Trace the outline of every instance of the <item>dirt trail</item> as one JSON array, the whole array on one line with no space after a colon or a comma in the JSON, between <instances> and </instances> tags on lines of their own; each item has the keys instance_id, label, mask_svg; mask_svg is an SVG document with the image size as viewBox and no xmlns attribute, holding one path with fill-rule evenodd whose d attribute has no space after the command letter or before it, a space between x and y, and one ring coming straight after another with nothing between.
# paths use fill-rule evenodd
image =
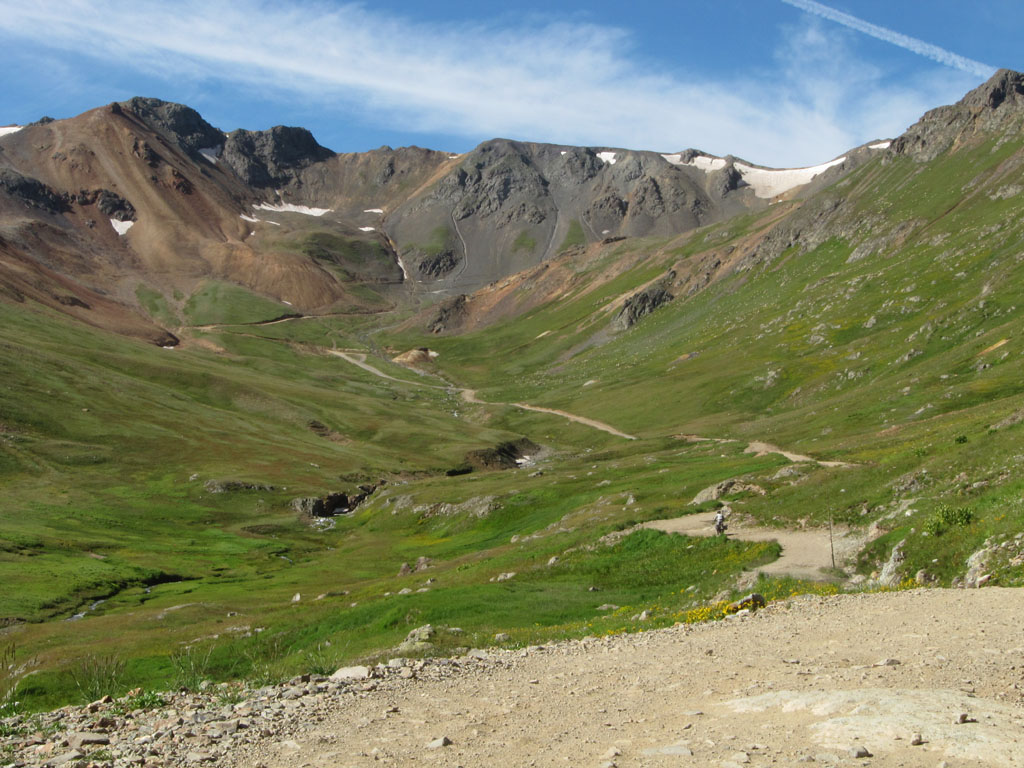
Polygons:
<instances>
[{"instance_id":1,"label":"dirt trail","mask_svg":"<svg viewBox=\"0 0 1024 768\"><path fill-rule=\"evenodd\" d=\"M580 416L561 410L520 403L489 402L480 400L476 397L475 390L463 389L460 390L462 398L467 402L484 405L500 405L514 407L524 410L537 412L560 416L570 421L582 424L601 431L629 440L636 440L636 437L623 432L605 423L585 417Z\"/></svg>"},{"instance_id":2,"label":"dirt trail","mask_svg":"<svg viewBox=\"0 0 1024 768\"><path fill-rule=\"evenodd\" d=\"M442 390L450 390L449 386L434 385L398 378L385 373L366 362L367 355L363 353L355 353L336 350L325 350L330 354L339 357L352 364L374 375L384 379L410 385Z\"/></svg>"},{"instance_id":3,"label":"dirt trail","mask_svg":"<svg viewBox=\"0 0 1024 768\"><path fill-rule=\"evenodd\" d=\"M1024 763L1024 699L1021 666L1024 648L1017 617L1024 615L1024 590L988 588L980 590L917 590L909 592L797 598L773 605L753 615L699 625L505 651L495 650L451 660L444 675L411 672L409 680L393 674L339 700L301 703L292 730L269 730L261 743L231 752L234 767L296 768L300 766L567 766L633 768L671 766L823 766L1020 768ZM451 743L431 748L428 744L443 737Z\"/></svg>"},{"instance_id":4,"label":"dirt trail","mask_svg":"<svg viewBox=\"0 0 1024 768\"><path fill-rule=\"evenodd\" d=\"M779 558L771 563L759 567L758 571L773 575L787 575L810 580L821 580L827 577L821 570L832 566L832 552L834 547L836 567L841 567L856 555L863 543L863 536L843 528L835 527L830 540L829 529L795 530L739 525L734 518L728 520L727 537L745 541L778 541L783 548ZM671 533L680 533L690 536L714 536L713 516L705 512L672 519L658 520L645 523L643 527Z\"/></svg>"},{"instance_id":5,"label":"dirt trail","mask_svg":"<svg viewBox=\"0 0 1024 768\"><path fill-rule=\"evenodd\" d=\"M793 462L805 462L816 463L821 466L826 467L848 467L856 465L845 462L818 460L812 457L787 451L780 448L769 443L758 441L751 441L744 452L747 453L753 453L759 456L771 453L779 454Z\"/></svg>"},{"instance_id":6,"label":"dirt trail","mask_svg":"<svg viewBox=\"0 0 1024 768\"><path fill-rule=\"evenodd\" d=\"M474 390L447 386L433 385L401 379L389 375L367 363L365 354L346 352L335 350L326 350L331 354L341 358L379 377L389 380L411 385L458 392L465 402L482 405L515 407L524 410L550 414L560 416L574 422L629 440L634 440L638 438L620 431L605 423L559 410L521 403L488 402L478 399Z\"/></svg>"}]
</instances>

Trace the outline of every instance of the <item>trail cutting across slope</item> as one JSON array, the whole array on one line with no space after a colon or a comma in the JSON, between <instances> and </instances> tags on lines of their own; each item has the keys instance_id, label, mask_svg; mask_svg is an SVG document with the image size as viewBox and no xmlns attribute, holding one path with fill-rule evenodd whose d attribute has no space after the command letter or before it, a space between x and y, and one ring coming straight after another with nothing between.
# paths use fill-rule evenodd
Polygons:
<instances>
[{"instance_id":1,"label":"trail cutting across slope","mask_svg":"<svg viewBox=\"0 0 1024 768\"><path fill-rule=\"evenodd\" d=\"M326 350L331 354L341 358L381 378L406 384L442 390L458 392L464 401L475 404L493 406L506 406L518 408L524 410L556 415L577 423L629 440L633 440L637 438L600 421L576 415L565 411L521 403L489 402L478 399L474 390L448 386L434 385L401 379L389 375L367 363L365 354L346 352L335 350Z\"/></svg>"},{"instance_id":2,"label":"trail cutting across slope","mask_svg":"<svg viewBox=\"0 0 1024 768\"><path fill-rule=\"evenodd\" d=\"M523 403L494 403L482 401L477 398L474 390L466 389L460 389L461 397L467 402L484 405L501 405L515 407L524 410L550 414L559 416L571 421L629 440L636 440L636 437L623 432L605 423L589 418L576 415L562 410L530 405Z\"/></svg>"},{"instance_id":3,"label":"trail cutting across slope","mask_svg":"<svg viewBox=\"0 0 1024 768\"><path fill-rule=\"evenodd\" d=\"M855 465L846 462L818 460L808 456L787 451L780 448L769 443L758 441L751 441L744 452L747 453L753 453L759 456L771 453L779 454L793 462L807 462L816 463L821 466L828 467L847 467Z\"/></svg>"}]
</instances>

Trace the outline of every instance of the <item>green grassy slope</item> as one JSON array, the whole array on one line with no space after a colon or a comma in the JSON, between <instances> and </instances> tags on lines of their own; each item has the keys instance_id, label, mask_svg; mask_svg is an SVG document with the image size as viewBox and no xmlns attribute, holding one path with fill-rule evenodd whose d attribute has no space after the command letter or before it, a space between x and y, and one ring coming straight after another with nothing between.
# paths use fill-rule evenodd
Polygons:
<instances>
[{"instance_id":1,"label":"green grassy slope","mask_svg":"<svg viewBox=\"0 0 1024 768\"><path fill-rule=\"evenodd\" d=\"M734 509L770 525L817 525L830 519L862 530L869 541L856 567L863 577L879 569L897 543L906 540L904 574L925 570L942 583L964 574L967 558L989 541L1011 540L1024 526L1017 465L1024 400L1019 295L1024 226L1020 140L975 145L922 166L900 156L875 159L793 212L771 211L700 231L686 241L619 242L585 268L597 273L616 257L637 262L613 280L584 289L586 273L568 294L507 322L460 336L438 337L395 329L395 316L334 316L251 327L273 309L227 290L200 292L185 309L194 322L233 322L199 333L180 349L164 350L112 337L26 307L0 305L0 349L7 363L0 393L0 475L5 501L0 517L0 612L19 647L40 657L41 672L23 681L20 696L35 707L71 699L75 664L105 649L115 630L127 667L120 687L165 685L179 678L183 643L200 648L208 677L267 677L383 655L421 623L443 626L437 651L488 643L499 630L517 642L637 628L639 612L650 611L649 627L704 616L742 571L777 556L774 545L688 539L630 527L647 520L709 510L688 504L698 492L725 479L740 478L763 489L731 497ZM788 247L750 252L737 268L691 296L680 296L623 333L610 332L614 302L667 272L767 230L773 217L799 229ZM516 469L448 477L466 453L521 434L545 447L533 464ZM315 528L290 509L290 499L387 480L356 513ZM609 423L640 438L632 442L556 417L501 405L516 402L559 408ZM384 353L420 346L439 350L434 377L389 364ZM792 474L782 456L744 453L751 439L852 466L802 465ZM326 353L332 347L364 350L373 365L402 381L384 380ZM1020 564L995 560L991 570L1000 583L1024 582ZM472 388L490 405L467 404L443 383ZM241 481L255 487L212 494L209 481ZM426 570L399 576L400 566L422 559ZM161 302L143 290L139 298L159 314ZM761 589L779 594L793 586L761 582ZM731 440L689 442L685 433Z\"/></svg>"}]
</instances>

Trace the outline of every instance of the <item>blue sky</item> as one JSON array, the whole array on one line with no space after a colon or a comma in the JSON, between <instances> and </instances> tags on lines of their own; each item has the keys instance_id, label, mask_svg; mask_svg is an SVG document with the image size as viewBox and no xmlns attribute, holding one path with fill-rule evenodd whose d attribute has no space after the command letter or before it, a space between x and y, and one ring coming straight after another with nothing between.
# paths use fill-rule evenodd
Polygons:
<instances>
[{"instance_id":1,"label":"blue sky","mask_svg":"<svg viewBox=\"0 0 1024 768\"><path fill-rule=\"evenodd\" d=\"M0 0L0 124L31 122L43 115L67 117L109 102L141 94L190 104L220 129L260 129L280 124L308 126L322 144L340 152L413 144L459 153L496 136L536 141L670 151L691 147L774 166L815 165L869 140L897 135L929 108L955 101L997 67L1024 69L1024 4L1017 0L853 0L821 4L811 0L680 0L676 2L503 2L377 0L372 3L186 0L167 3L150 0Z\"/></svg>"}]
</instances>

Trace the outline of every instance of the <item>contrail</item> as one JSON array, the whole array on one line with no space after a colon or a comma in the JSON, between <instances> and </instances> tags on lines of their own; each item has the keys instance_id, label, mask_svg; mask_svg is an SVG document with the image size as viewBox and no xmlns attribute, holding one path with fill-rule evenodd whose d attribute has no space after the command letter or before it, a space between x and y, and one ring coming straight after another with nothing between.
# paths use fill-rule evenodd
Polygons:
<instances>
[{"instance_id":1,"label":"contrail","mask_svg":"<svg viewBox=\"0 0 1024 768\"><path fill-rule=\"evenodd\" d=\"M989 78L996 71L994 67L959 55L929 43L868 22L856 17L811 0L780 0L784 3L832 21L875 38L892 44L945 65L980 77Z\"/></svg>"}]
</instances>

